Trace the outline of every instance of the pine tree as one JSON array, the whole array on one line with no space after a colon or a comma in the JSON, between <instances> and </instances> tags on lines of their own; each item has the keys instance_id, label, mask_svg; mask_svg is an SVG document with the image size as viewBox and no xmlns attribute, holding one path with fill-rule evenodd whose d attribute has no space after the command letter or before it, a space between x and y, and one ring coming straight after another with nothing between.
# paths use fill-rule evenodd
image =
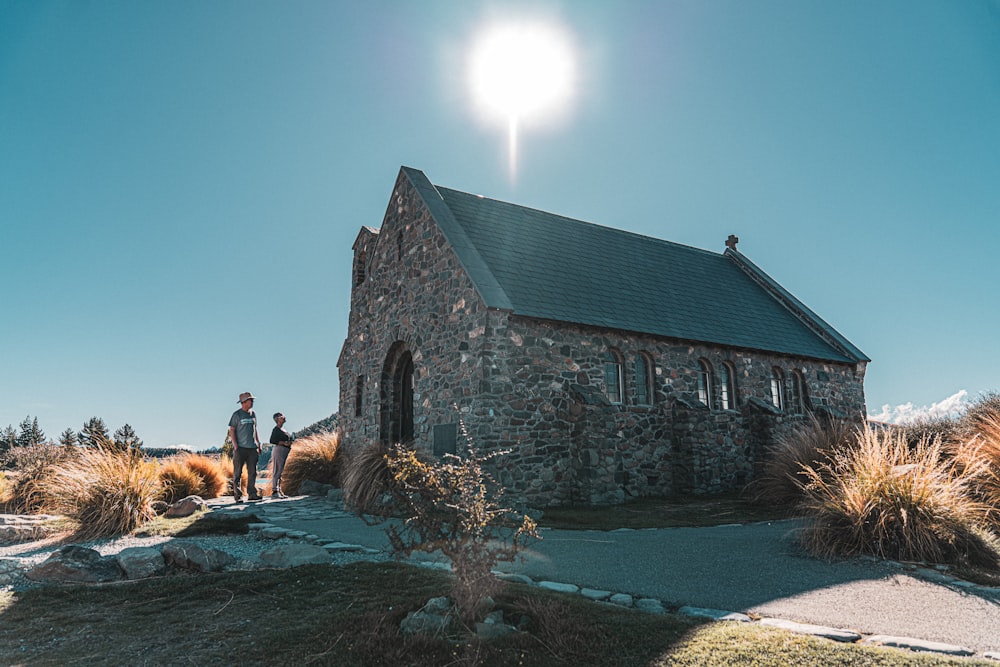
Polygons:
<instances>
[{"instance_id":1,"label":"pine tree","mask_svg":"<svg viewBox=\"0 0 1000 667\"><path fill-rule=\"evenodd\" d=\"M33 420L30 416L26 416L19 426L19 432L16 438L16 446L22 446L26 447L41 444L45 442L45 435L39 426L37 416Z\"/></svg>"},{"instance_id":2,"label":"pine tree","mask_svg":"<svg viewBox=\"0 0 1000 667\"><path fill-rule=\"evenodd\" d=\"M142 447L143 443L130 425L126 423L114 433L114 444L116 448L125 451L137 451Z\"/></svg>"},{"instance_id":3,"label":"pine tree","mask_svg":"<svg viewBox=\"0 0 1000 667\"><path fill-rule=\"evenodd\" d=\"M103 447L111 444L111 438L107 426L101 418L95 416L87 421L78 435L80 444L85 447Z\"/></svg>"},{"instance_id":4,"label":"pine tree","mask_svg":"<svg viewBox=\"0 0 1000 667\"><path fill-rule=\"evenodd\" d=\"M8 425L3 431L0 431L0 455L1 455L8 451L13 447L16 446L17 438L17 433L12 425Z\"/></svg>"},{"instance_id":5,"label":"pine tree","mask_svg":"<svg viewBox=\"0 0 1000 667\"><path fill-rule=\"evenodd\" d=\"M79 445L79 438L76 432L69 428L67 428L60 436L59 441L61 445L68 447Z\"/></svg>"}]
</instances>

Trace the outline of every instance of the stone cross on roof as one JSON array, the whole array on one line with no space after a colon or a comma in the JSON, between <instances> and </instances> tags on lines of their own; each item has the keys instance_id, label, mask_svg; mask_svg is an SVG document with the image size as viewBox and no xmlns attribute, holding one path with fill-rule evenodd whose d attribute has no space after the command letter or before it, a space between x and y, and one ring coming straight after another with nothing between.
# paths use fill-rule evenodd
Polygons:
<instances>
[{"instance_id":1,"label":"stone cross on roof","mask_svg":"<svg viewBox=\"0 0 1000 667\"><path fill-rule=\"evenodd\" d=\"M737 245L739 241L739 237L731 234L728 238L725 243L726 247L733 250L737 250Z\"/></svg>"}]
</instances>

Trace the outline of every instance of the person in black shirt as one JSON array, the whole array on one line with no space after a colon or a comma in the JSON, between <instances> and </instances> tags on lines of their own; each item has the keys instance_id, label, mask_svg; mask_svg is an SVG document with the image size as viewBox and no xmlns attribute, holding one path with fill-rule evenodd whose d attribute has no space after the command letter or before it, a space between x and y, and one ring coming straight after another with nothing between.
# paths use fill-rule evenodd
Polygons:
<instances>
[{"instance_id":1,"label":"person in black shirt","mask_svg":"<svg viewBox=\"0 0 1000 667\"><path fill-rule=\"evenodd\" d=\"M273 464L272 483L272 498L284 498L288 497L281 492L281 479L286 460L290 451L293 438L283 427L286 421L285 415L277 411L273 416L276 425L273 429L269 441L272 445L272 460Z\"/></svg>"}]
</instances>

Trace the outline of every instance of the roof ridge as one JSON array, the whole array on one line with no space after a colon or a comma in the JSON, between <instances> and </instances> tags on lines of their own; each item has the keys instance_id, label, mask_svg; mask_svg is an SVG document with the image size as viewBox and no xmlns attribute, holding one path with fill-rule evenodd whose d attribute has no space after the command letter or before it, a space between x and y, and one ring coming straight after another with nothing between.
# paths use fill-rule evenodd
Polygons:
<instances>
[{"instance_id":1,"label":"roof ridge","mask_svg":"<svg viewBox=\"0 0 1000 667\"><path fill-rule=\"evenodd\" d=\"M670 246L698 252L716 257L722 257L723 254L681 243L607 225L571 217L530 206L523 205L478 194L438 185L433 185L438 191L446 191L461 195L487 200L491 202L556 218L569 222L597 228L618 234L627 235L640 239Z\"/></svg>"}]
</instances>

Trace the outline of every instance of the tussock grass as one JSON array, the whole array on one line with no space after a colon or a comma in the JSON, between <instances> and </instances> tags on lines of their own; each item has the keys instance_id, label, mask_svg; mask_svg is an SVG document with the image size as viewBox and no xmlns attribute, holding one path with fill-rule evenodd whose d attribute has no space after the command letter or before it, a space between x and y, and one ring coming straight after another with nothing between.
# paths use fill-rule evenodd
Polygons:
<instances>
[{"instance_id":1,"label":"tussock grass","mask_svg":"<svg viewBox=\"0 0 1000 667\"><path fill-rule=\"evenodd\" d=\"M57 468L64 462L74 458L79 451L75 448L71 448L45 443L30 446L14 447L4 454L0 462L6 469L7 489L4 495L3 506L9 513L30 514L40 511L43 501L40 485L50 471Z\"/></svg>"},{"instance_id":2,"label":"tussock grass","mask_svg":"<svg viewBox=\"0 0 1000 667\"><path fill-rule=\"evenodd\" d=\"M980 396L971 404L963 417L963 421L967 428L974 432L981 432L983 425L1000 419L1000 392L989 392Z\"/></svg>"},{"instance_id":3,"label":"tussock grass","mask_svg":"<svg viewBox=\"0 0 1000 667\"><path fill-rule=\"evenodd\" d=\"M955 461L945 458L940 440L925 438L911 446L904 433L893 429L877 430L867 428L859 432L856 446L832 451L830 461L804 467L804 505L810 520L804 539L809 550L822 557L848 556L866 554L889 559L964 564L993 568L998 566L998 555L981 529L989 509L969 495L970 470L961 471Z\"/></svg>"},{"instance_id":4,"label":"tussock grass","mask_svg":"<svg viewBox=\"0 0 1000 667\"><path fill-rule=\"evenodd\" d=\"M981 414L976 418L975 431L966 441L955 447L954 458L965 476L969 478L971 494L989 508L989 523L995 529L1000 530L1000 411L994 414Z\"/></svg>"},{"instance_id":5,"label":"tussock grass","mask_svg":"<svg viewBox=\"0 0 1000 667\"><path fill-rule=\"evenodd\" d=\"M201 479L194 471L189 468L179 459L172 459L164 462L160 468L159 475L163 488L161 497L168 504L191 495L197 495L201 485Z\"/></svg>"},{"instance_id":6,"label":"tussock grass","mask_svg":"<svg viewBox=\"0 0 1000 667\"><path fill-rule=\"evenodd\" d=\"M776 506L786 506L795 505L803 499L803 487L807 479L805 468L823 472L822 465L837 451L851 447L856 435L856 424L845 420L832 420L822 421L811 413L807 421L777 438L774 444L766 450L762 474L748 486L747 492L751 501L757 504Z\"/></svg>"},{"instance_id":7,"label":"tussock grass","mask_svg":"<svg viewBox=\"0 0 1000 667\"><path fill-rule=\"evenodd\" d=\"M76 521L79 527L74 538L88 539L126 534L156 516L150 504L162 494L162 486L157 465L131 453L104 449L84 449L76 456L48 469L48 473L39 481L38 489L42 499L41 509L46 512L64 515Z\"/></svg>"},{"instance_id":8,"label":"tussock grass","mask_svg":"<svg viewBox=\"0 0 1000 667\"><path fill-rule=\"evenodd\" d=\"M379 515L384 514L386 508L382 500L394 483L387 461L388 447L378 442L372 441L358 450L345 449L342 455L341 482L344 493L344 504L358 512Z\"/></svg>"},{"instance_id":9,"label":"tussock grass","mask_svg":"<svg viewBox=\"0 0 1000 667\"><path fill-rule=\"evenodd\" d=\"M190 495L197 495L205 499L217 498L226 487L232 474L226 475L220 463L206 456L198 454L184 454L165 460L160 469L160 477L164 487L163 498L166 502L172 502Z\"/></svg>"},{"instance_id":10,"label":"tussock grass","mask_svg":"<svg viewBox=\"0 0 1000 667\"><path fill-rule=\"evenodd\" d=\"M301 483L306 479L328 484L339 485L340 462L339 455L339 434L326 432L295 440L288 456L282 476L282 490L290 495L298 494Z\"/></svg>"}]
</instances>

